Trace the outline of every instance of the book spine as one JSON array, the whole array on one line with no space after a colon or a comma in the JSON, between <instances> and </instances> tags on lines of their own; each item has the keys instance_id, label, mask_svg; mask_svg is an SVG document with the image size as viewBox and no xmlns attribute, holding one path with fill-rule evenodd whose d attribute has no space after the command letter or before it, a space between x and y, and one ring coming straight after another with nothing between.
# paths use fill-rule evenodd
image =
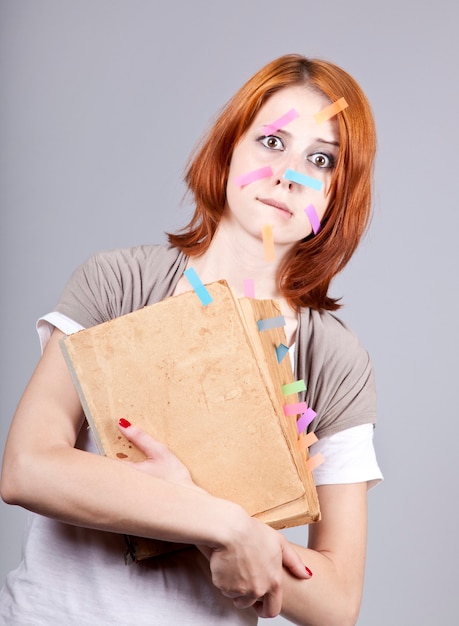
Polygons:
<instances>
[{"instance_id":1,"label":"book spine","mask_svg":"<svg viewBox=\"0 0 459 626\"><path fill-rule=\"evenodd\" d=\"M106 452L104 448L93 419L90 409L73 363L71 355L66 344L66 343L70 336L65 336L60 341L60 346L65 360L68 367L82 406L84 413L92 432L95 442L100 454L106 456Z\"/></svg>"}]
</instances>

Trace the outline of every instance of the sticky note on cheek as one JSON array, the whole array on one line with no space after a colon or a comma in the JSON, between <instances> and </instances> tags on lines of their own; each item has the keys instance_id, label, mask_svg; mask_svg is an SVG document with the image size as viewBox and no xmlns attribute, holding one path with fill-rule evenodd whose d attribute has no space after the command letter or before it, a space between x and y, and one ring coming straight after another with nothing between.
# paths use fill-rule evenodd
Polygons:
<instances>
[{"instance_id":1,"label":"sticky note on cheek","mask_svg":"<svg viewBox=\"0 0 459 626\"><path fill-rule=\"evenodd\" d=\"M258 180L272 176L272 170L270 166L266 166L255 170L254 170L245 174L234 177L234 181L237 186L243 187Z\"/></svg>"},{"instance_id":2,"label":"sticky note on cheek","mask_svg":"<svg viewBox=\"0 0 459 626\"><path fill-rule=\"evenodd\" d=\"M309 206L304 209L307 216L309 220L314 234L317 234L320 230L321 226L319 217L315 208L311 203Z\"/></svg>"}]
</instances>

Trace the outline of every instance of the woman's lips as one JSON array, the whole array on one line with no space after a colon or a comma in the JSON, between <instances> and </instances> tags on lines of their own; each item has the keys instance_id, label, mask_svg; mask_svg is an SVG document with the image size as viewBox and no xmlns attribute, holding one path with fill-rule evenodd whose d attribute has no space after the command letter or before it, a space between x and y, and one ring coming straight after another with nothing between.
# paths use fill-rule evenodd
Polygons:
<instances>
[{"instance_id":1,"label":"woman's lips","mask_svg":"<svg viewBox=\"0 0 459 626\"><path fill-rule=\"evenodd\" d=\"M259 201L264 204L275 208L284 219L289 219L292 217L293 213L285 204L274 199L258 198Z\"/></svg>"}]
</instances>

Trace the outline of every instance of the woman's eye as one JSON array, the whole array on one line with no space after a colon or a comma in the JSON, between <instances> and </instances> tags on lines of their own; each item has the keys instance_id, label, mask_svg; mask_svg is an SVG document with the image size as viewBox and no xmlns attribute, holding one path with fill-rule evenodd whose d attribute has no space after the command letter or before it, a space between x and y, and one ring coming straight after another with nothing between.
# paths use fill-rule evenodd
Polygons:
<instances>
[{"instance_id":1,"label":"woman's eye","mask_svg":"<svg viewBox=\"0 0 459 626\"><path fill-rule=\"evenodd\" d=\"M307 158L317 167L320 168L329 169L334 167L335 162L333 157L324 153L316 153Z\"/></svg>"},{"instance_id":2,"label":"woman's eye","mask_svg":"<svg viewBox=\"0 0 459 626\"><path fill-rule=\"evenodd\" d=\"M284 146L280 138L272 135L268 135L270 136L265 136L260 138L261 141L264 146L272 150L282 150Z\"/></svg>"}]
</instances>

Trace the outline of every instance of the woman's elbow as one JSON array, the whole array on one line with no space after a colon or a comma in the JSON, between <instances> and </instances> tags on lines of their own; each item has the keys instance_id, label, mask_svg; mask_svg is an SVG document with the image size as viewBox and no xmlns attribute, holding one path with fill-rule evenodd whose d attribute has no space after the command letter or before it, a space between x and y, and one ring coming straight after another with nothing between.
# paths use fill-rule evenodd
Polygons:
<instances>
[{"instance_id":1,"label":"woman's elbow","mask_svg":"<svg viewBox=\"0 0 459 626\"><path fill-rule=\"evenodd\" d=\"M27 506L27 500L30 495L29 492L32 482L30 474L31 468L31 464L30 459L25 459L23 454L10 454L5 454L0 480L0 496L5 503L11 505Z\"/></svg>"},{"instance_id":2,"label":"woman's elbow","mask_svg":"<svg viewBox=\"0 0 459 626\"><path fill-rule=\"evenodd\" d=\"M336 626L355 626L358 620L359 615L360 611L361 600L360 599L347 598L343 605L341 613L337 618L335 622Z\"/></svg>"}]
</instances>

